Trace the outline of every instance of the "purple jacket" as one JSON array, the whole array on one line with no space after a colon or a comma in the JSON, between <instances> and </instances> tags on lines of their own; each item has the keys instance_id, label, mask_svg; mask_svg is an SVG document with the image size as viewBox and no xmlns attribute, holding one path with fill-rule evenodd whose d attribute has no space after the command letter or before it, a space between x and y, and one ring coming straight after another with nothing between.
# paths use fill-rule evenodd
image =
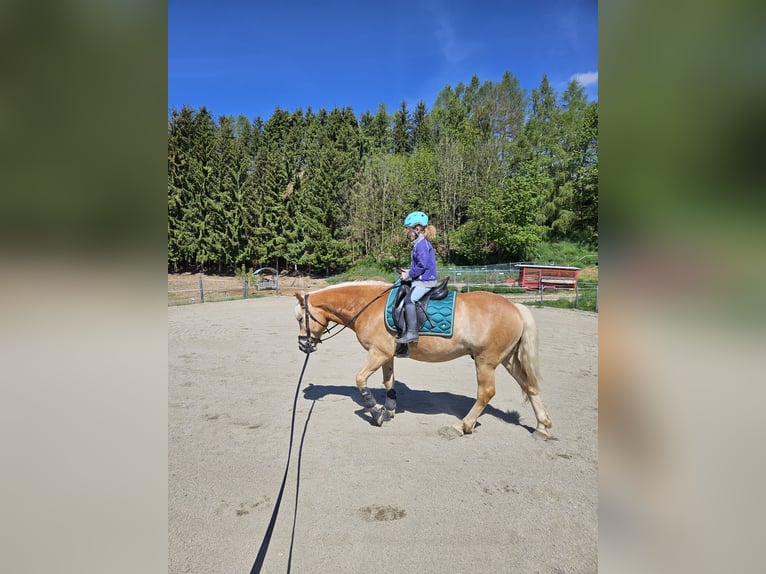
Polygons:
<instances>
[{"instance_id":1,"label":"purple jacket","mask_svg":"<svg viewBox=\"0 0 766 574\"><path fill-rule=\"evenodd\" d=\"M424 235L420 235L413 243L413 247L411 257L411 266L408 275L414 281L419 281L428 282L437 280L437 273L435 252L433 247Z\"/></svg>"}]
</instances>

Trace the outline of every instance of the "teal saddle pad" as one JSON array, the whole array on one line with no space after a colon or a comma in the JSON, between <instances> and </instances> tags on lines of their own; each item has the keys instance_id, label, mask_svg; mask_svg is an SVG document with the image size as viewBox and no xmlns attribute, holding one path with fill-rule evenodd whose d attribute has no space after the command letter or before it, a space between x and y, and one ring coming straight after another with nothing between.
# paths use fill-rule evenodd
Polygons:
<instances>
[{"instance_id":1,"label":"teal saddle pad","mask_svg":"<svg viewBox=\"0 0 766 574\"><path fill-rule=\"evenodd\" d=\"M423 326L418 333L421 335L427 335L447 337L451 337L453 333L455 302L456 293L451 291L444 299L438 300L430 300L427 307L427 312L430 317L433 324L427 318ZM397 290L395 289L390 292L386 302L385 310L384 314L386 327L393 333L399 333L399 329L395 325L393 317L393 304L396 296Z\"/></svg>"}]
</instances>

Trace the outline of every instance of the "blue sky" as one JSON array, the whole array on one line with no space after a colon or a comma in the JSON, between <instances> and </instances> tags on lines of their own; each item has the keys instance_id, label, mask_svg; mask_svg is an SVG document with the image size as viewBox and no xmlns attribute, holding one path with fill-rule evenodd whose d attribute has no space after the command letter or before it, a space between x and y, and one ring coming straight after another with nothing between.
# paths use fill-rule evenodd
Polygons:
<instances>
[{"instance_id":1,"label":"blue sky","mask_svg":"<svg viewBox=\"0 0 766 574\"><path fill-rule=\"evenodd\" d=\"M560 94L571 79L578 78L591 101L597 100L598 54L597 0L390 0L381 3L362 0L216 0L168 0L168 109L186 104L196 109L205 106L216 116L227 115L269 118L277 106L288 111L350 106L358 118L365 110L375 113L382 102L390 113L397 111L404 99L412 112L421 99L430 111L439 92L447 85L467 84L475 74L483 81L499 82L508 69L528 92L539 86L543 73Z\"/></svg>"}]
</instances>

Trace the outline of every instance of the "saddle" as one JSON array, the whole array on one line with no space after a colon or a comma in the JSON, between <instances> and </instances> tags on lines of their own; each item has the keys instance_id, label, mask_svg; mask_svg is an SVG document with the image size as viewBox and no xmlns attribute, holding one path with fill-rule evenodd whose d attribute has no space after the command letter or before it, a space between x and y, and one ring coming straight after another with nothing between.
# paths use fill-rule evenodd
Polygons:
<instances>
[{"instance_id":1,"label":"saddle","mask_svg":"<svg viewBox=\"0 0 766 574\"><path fill-rule=\"evenodd\" d=\"M443 336L452 336L452 318L454 306L454 294L450 294L447 286L449 275L436 286L430 289L420 300L416 302L418 332L426 326L425 334L439 334ZM400 332L404 330L405 323L404 318L404 301L411 288L411 283L401 283L399 289L394 293L390 318L393 322L393 328ZM434 305L429 306L430 301L440 301L450 298L444 305L440 305L436 312L439 316L435 318ZM443 315L447 314L449 320L445 322ZM445 328L449 328L449 332L445 333Z\"/></svg>"}]
</instances>

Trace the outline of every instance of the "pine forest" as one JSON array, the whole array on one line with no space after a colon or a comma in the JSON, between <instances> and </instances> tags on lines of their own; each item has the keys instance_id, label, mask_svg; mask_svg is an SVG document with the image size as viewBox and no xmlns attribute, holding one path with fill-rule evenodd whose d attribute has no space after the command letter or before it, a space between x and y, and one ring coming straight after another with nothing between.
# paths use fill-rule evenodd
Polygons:
<instances>
[{"instance_id":1,"label":"pine forest","mask_svg":"<svg viewBox=\"0 0 766 574\"><path fill-rule=\"evenodd\" d=\"M544 75L539 86L528 93L510 71L499 82L481 81L475 75L468 84L444 87L429 110L422 100L412 109L406 101L391 112L382 103L374 114L367 110L358 118L351 108L287 111L277 107L269 119L225 116L216 118L204 107L171 109L168 119L168 271L230 272L241 267L269 266L309 273L327 274L340 272L363 260L407 265L410 247L401 225L406 214L414 210L426 211L438 233L432 242L443 264L471 265L534 260L542 241L571 241L597 249L598 227L598 103L588 101L583 87L573 81L559 95Z\"/></svg>"}]
</instances>

